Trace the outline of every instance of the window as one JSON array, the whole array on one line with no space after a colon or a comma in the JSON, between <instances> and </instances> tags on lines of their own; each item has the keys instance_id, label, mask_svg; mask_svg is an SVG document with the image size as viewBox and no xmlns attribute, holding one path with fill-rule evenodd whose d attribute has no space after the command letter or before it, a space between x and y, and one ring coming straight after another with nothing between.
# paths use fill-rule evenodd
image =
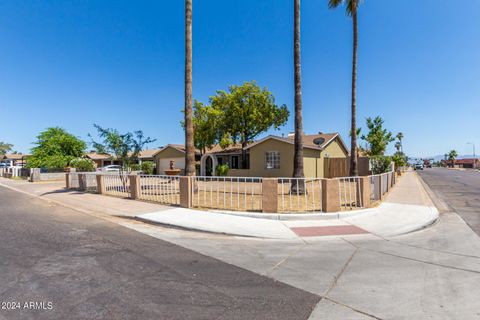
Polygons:
<instances>
[{"instance_id":1,"label":"window","mask_svg":"<svg viewBox=\"0 0 480 320\"><path fill-rule=\"evenodd\" d=\"M265 169L279 169L280 167L280 153L277 151L269 151L265 153Z\"/></svg>"},{"instance_id":2,"label":"window","mask_svg":"<svg viewBox=\"0 0 480 320\"><path fill-rule=\"evenodd\" d=\"M231 156L231 157L230 161L231 159L230 168L233 169L239 169L239 156L235 155L236 156Z\"/></svg>"}]
</instances>

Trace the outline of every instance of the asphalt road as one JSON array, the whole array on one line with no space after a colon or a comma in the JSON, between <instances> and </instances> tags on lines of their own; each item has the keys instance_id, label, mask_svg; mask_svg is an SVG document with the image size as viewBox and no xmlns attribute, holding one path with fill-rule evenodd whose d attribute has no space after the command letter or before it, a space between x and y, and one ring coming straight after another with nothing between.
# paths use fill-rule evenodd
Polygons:
<instances>
[{"instance_id":1,"label":"asphalt road","mask_svg":"<svg viewBox=\"0 0 480 320\"><path fill-rule=\"evenodd\" d=\"M104 220L0 187L0 304L0 319L218 319L307 319L319 299L317 296L240 268L194 252L173 244L153 238Z\"/></svg>"},{"instance_id":2,"label":"asphalt road","mask_svg":"<svg viewBox=\"0 0 480 320\"><path fill-rule=\"evenodd\" d=\"M432 190L450 206L453 210L457 212L470 227L480 236L480 172L469 170L464 171L441 168L434 168L432 169L426 169L422 171L418 171L419 174Z\"/></svg>"}]
</instances>

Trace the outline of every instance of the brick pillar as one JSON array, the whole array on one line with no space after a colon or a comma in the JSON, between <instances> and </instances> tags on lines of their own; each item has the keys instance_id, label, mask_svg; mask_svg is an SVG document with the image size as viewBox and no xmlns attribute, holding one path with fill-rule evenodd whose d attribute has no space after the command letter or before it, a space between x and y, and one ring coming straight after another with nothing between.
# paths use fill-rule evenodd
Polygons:
<instances>
[{"instance_id":1,"label":"brick pillar","mask_svg":"<svg viewBox=\"0 0 480 320\"><path fill-rule=\"evenodd\" d=\"M262 212L267 213L278 213L278 179L274 178L262 178Z\"/></svg>"},{"instance_id":2,"label":"brick pillar","mask_svg":"<svg viewBox=\"0 0 480 320\"><path fill-rule=\"evenodd\" d=\"M357 205L358 207L362 206L364 208L369 208L370 206L370 195L371 191L370 178L368 177L360 177L358 181L359 184L359 188L357 188Z\"/></svg>"},{"instance_id":3,"label":"brick pillar","mask_svg":"<svg viewBox=\"0 0 480 320\"><path fill-rule=\"evenodd\" d=\"M105 187L104 176L102 174L98 174L97 176L96 174L97 189L97 193L101 194L105 194Z\"/></svg>"},{"instance_id":4,"label":"brick pillar","mask_svg":"<svg viewBox=\"0 0 480 320\"><path fill-rule=\"evenodd\" d=\"M65 175L65 183L66 189L70 189L70 174L67 172Z\"/></svg>"},{"instance_id":5,"label":"brick pillar","mask_svg":"<svg viewBox=\"0 0 480 320\"><path fill-rule=\"evenodd\" d=\"M378 179L378 188L379 192L378 196L378 200L382 200L383 198L383 191L382 193L383 187L382 185L383 181L382 183L383 178L382 180L382 175L378 175L376 178Z\"/></svg>"},{"instance_id":6,"label":"brick pillar","mask_svg":"<svg viewBox=\"0 0 480 320\"><path fill-rule=\"evenodd\" d=\"M138 175L129 175L128 177L130 181L130 198L133 199L139 199L140 195L141 195L140 176Z\"/></svg>"},{"instance_id":7,"label":"brick pillar","mask_svg":"<svg viewBox=\"0 0 480 320\"><path fill-rule=\"evenodd\" d=\"M30 182L36 182L40 181L40 175L41 173L40 168L32 168L30 171ZM10 177L11 179L11 176Z\"/></svg>"},{"instance_id":8,"label":"brick pillar","mask_svg":"<svg viewBox=\"0 0 480 320\"><path fill-rule=\"evenodd\" d=\"M337 212L341 210L340 204L339 193L338 180L334 179L322 179L322 212Z\"/></svg>"},{"instance_id":9,"label":"brick pillar","mask_svg":"<svg viewBox=\"0 0 480 320\"><path fill-rule=\"evenodd\" d=\"M192 178L187 176L181 176L179 181L180 195L180 206L186 208L191 208L192 206Z\"/></svg>"},{"instance_id":10,"label":"brick pillar","mask_svg":"<svg viewBox=\"0 0 480 320\"><path fill-rule=\"evenodd\" d=\"M79 188L79 190L84 191L86 191L87 187L86 179L86 175L84 174L78 174Z\"/></svg>"}]
</instances>

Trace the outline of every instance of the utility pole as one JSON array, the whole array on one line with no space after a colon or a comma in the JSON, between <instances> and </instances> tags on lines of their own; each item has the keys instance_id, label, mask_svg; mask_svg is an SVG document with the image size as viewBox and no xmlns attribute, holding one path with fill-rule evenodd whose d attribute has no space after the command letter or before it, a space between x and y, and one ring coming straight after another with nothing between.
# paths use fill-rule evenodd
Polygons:
<instances>
[{"instance_id":1,"label":"utility pole","mask_svg":"<svg viewBox=\"0 0 480 320\"><path fill-rule=\"evenodd\" d=\"M475 169L476 169L476 161L475 148L475 144L470 142L467 142L467 144L471 144L473 148L473 163L472 168Z\"/></svg>"}]
</instances>

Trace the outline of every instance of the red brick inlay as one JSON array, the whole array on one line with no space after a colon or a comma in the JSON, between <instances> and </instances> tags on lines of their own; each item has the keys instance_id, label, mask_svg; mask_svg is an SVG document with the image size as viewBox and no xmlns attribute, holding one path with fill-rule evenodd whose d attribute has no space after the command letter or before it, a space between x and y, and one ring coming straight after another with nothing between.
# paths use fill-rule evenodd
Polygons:
<instances>
[{"instance_id":1,"label":"red brick inlay","mask_svg":"<svg viewBox=\"0 0 480 320\"><path fill-rule=\"evenodd\" d=\"M364 234L369 232L353 225L338 225L336 226L328 226L306 227L295 227L289 228L299 236L305 237L320 236L342 235L357 234Z\"/></svg>"}]
</instances>

